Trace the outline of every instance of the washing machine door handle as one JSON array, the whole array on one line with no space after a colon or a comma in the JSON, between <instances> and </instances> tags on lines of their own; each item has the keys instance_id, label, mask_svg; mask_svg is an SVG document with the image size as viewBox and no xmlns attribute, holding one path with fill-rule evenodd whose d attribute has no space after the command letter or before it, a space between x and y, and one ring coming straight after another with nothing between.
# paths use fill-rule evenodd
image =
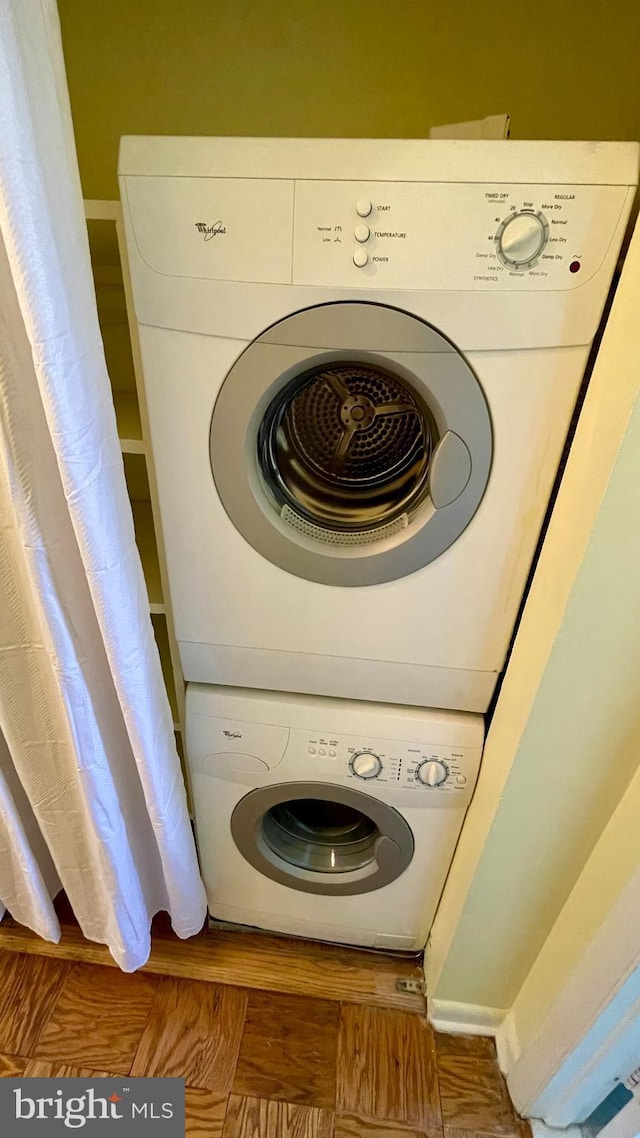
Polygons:
<instances>
[{"instance_id":1,"label":"washing machine door handle","mask_svg":"<svg viewBox=\"0 0 640 1138\"><path fill-rule=\"evenodd\" d=\"M381 834L375 843L374 847L376 860L381 870L387 873L392 872L394 877L400 874L406 866L406 860L398 843L385 834Z\"/></svg>"}]
</instances>

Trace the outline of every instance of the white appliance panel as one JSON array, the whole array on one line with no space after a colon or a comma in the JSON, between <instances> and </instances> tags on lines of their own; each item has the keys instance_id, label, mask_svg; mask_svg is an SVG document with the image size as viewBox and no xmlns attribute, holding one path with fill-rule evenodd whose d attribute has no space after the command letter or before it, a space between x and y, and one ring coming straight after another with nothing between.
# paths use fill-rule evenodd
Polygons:
<instances>
[{"instance_id":1,"label":"white appliance panel","mask_svg":"<svg viewBox=\"0 0 640 1138\"><path fill-rule=\"evenodd\" d=\"M441 706L484 711L508 646L513 617L525 581L586 359L586 349L576 348L552 352L488 353L468 357L482 384L492 412L496 448L487 492L472 522L452 548L418 572L378 587L346 589L318 585L283 571L258 554L235 529L218 500L209 468L208 432L219 381L239 353L236 342L183 335L179 340L164 329L140 328L144 368L155 380L149 411L155 453L164 457L156 464L174 617L186 679L225 683L226 668L235 668L228 651L266 652L261 668L251 681L258 686L297 691L312 668L314 692L368 699L360 681L357 661L385 660L380 676L368 679L373 693L386 687L393 702L429 702ZM457 682L456 670L468 672L473 692L470 704ZM455 604L444 605L436 599L446 594L455 597ZM238 673L252 666L240 655ZM336 657L349 661L345 668L336 667ZM438 697L425 696L436 682Z\"/></svg>"},{"instance_id":2,"label":"white appliance panel","mask_svg":"<svg viewBox=\"0 0 640 1138\"><path fill-rule=\"evenodd\" d=\"M485 711L504 660L589 352L605 303L637 184L639 148L633 144L204 139L128 139L123 142L120 170L124 213L175 622L187 679ZM468 527L439 557L404 577L365 587L323 585L283 570L255 550L230 521L216 492L208 451L213 406L231 366L269 326L307 307L352 300L388 305L429 323L464 354L481 384L493 428L492 464L484 496ZM383 367L411 370L410 343L380 346L366 356ZM303 345L312 366L319 346Z\"/></svg>"},{"instance_id":3,"label":"white appliance panel","mask_svg":"<svg viewBox=\"0 0 640 1138\"><path fill-rule=\"evenodd\" d=\"M476 184L357 183L296 181L293 280L295 284L379 289L535 291L579 288L599 270L610 246L628 194L625 187ZM526 272L516 272L501 263L495 237L502 224L518 211L527 211L542 219L548 230L547 242ZM356 208L358 202L371 205L371 212L361 219ZM352 257L358 252L368 254L366 264L357 267Z\"/></svg>"},{"instance_id":4,"label":"white appliance panel","mask_svg":"<svg viewBox=\"0 0 640 1138\"><path fill-rule=\"evenodd\" d=\"M139 254L151 269L164 275L222 280L318 286L413 290L449 289L526 291L580 288L600 269L613 238L629 193L625 186L590 186L398 183L256 179L129 177L125 180L128 204ZM500 261L497 235L502 225L519 210L536 214L547 228L547 240L537 259L525 272L515 272ZM364 251L368 259L362 267L355 266L353 256ZM358 215L357 206L371 207L364 217Z\"/></svg>"},{"instance_id":5,"label":"white appliance panel","mask_svg":"<svg viewBox=\"0 0 640 1138\"><path fill-rule=\"evenodd\" d=\"M140 256L149 267L159 274L236 281L290 283L292 254L290 237L293 219L293 182L275 179L165 178L127 179L128 205L135 220L135 239ZM260 212L259 232L256 232L256 210ZM287 240L282 240L282 233L289 235Z\"/></svg>"},{"instance_id":6,"label":"white appliance panel","mask_svg":"<svg viewBox=\"0 0 640 1138\"><path fill-rule=\"evenodd\" d=\"M211 915L215 918L296 935L362 945L418 950L424 946L464 817L476 783L484 738L481 716L333 700L189 685L187 692L187 753L195 806L198 842ZM236 806L253 788L287 783L305 780L358 789L398 810L410 826L416 844L410 864L396 880L376 891L345 896L321 896L285 886L258 873L241 855L231 836L229 821ZM288 740L283 757L258 774L217 768L218 749L227 747L226 729L242 735L250 758L265 759L259 735L264 726L268 750L273 728L287 729ZM354 754L365 751L381 755L383 778L356 779L349 766ZM415 775L418 764L435 760L447 765L447 781L439 786L424 786Z\"/></svg>"}]
</instances>

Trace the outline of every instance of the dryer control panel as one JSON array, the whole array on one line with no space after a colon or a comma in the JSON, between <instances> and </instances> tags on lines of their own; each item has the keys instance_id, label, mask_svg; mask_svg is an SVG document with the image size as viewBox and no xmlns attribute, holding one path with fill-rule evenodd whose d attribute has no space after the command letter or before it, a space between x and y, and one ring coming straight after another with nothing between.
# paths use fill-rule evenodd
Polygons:
<instances>
[{"instance_id":1,"label":"dryer control panel","mask_svg":"<svg viewBox=\"0 0 640 1138\"><path fill-rule=\"evenodd\" d=\"M293 283L338 286L358 284L371 288L460 289L573 289L595 274L606 256L627 198L626 187L470 184L361 183L296 181L295 201Z\"/></svg>"},{"instance_id":2,"label":"dryer control panel","mask_svg":"<svg viewBox=\"0 0 640 1138\"><path fill-rule=\"evenodd\" d=\"M625 185L568 185L470 182L358 181L315 179L133 176L122 179L137 251L145 266L164 277L270 284L397 290L517 291L572 290L589 280L602 265L633 192Z\"/></svg>"}]
</instances>

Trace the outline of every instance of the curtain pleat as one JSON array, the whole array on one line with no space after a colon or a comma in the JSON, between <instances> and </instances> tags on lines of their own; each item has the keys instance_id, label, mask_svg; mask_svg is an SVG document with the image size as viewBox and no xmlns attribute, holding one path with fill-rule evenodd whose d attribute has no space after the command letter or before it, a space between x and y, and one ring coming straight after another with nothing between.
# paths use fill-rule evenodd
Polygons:
<instances>
[{"instance_id":1,"label":"curtain pleat","mask_svg":"<svg viewBox=\"0 0 640 1138\"><path fill-rule=\"evenodd\" d=\"M59 933L50 898L62 882L85 936L107 944L123 969L138 968L149 956L149 920L158 909L168 909L177 934L189 937L203 925L205 905L174 736L138 553L97 317L56 10L48 0L12 0L0 7L0 530L0 722L12 764L43 845L37 850L6 779L0 785L0 901L14 916L54 940ZM14 912L19 896L22 916Z\"/></svg>"}]
</instances>

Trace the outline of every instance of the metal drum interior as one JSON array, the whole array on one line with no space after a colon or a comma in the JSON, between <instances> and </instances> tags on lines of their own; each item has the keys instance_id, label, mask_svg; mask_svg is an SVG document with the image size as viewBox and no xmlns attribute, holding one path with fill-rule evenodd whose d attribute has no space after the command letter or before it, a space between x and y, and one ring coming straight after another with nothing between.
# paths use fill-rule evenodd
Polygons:
<instances>
[{"instance_id":1,"label":"metal drum interior","mask_svg":"<svg viewBox=\"0 0 640 1138\"><path fill-rule=\"evenodd\" d=\"M257 437L258 461L265 482L280 505L287 505L315 525L339 531L361 531L387 524L417 507L427 493L430 456L436 440L436 429L423 402L404 380L381 367L350 362L312 370L295 378L279 392L267 410Z\"/></svg>"},{"instance_id":2,"label":"metal drum interior","mask_svg":"<svg viewBox=\"0 0 640 1138\"><path fill-rule=\"evenodd\" d=\"M381 834L376 823L360 810L340 802L311 799L297 799L274 805L264 816L262 823L262 835L269 849L286 862L299 868L323 873L342 873L365 868L375 860L375 844Z\"/></svg>"}]
</instances>

